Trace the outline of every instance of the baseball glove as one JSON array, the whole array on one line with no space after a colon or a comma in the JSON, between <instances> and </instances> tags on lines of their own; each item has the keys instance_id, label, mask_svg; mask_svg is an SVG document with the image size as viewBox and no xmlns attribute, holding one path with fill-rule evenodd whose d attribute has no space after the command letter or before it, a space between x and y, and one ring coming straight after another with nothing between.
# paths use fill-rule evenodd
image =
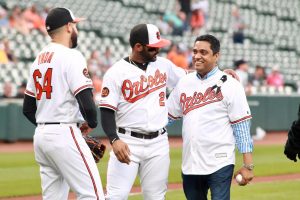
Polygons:
<instances>
[{"instance_id":1,"label":"baseball glove","mask_svg":"<svg viewBox=\"0 0 300 200\"><path fill-rule=\"evenodd\" d=\"M85 140L90 149L96 163L98 163L103 156L105 152L106 148L106 146L105 145L101 143L100 139L92 136L86 135L87 136L83 136L83 137Z\"/></svg>"}]
</instances>

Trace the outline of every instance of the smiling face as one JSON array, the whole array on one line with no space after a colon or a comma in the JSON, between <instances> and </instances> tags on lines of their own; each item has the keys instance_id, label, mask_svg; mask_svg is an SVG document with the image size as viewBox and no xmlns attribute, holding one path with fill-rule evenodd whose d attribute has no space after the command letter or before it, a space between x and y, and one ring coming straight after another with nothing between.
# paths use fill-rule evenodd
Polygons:
<instances>
[{"instance_id":1,"label":"smiling face","mask_svg":"<svg viewBox=\"0 0 300 200\"><path fill-rule=\"evenodd\" d=\"M211 45L209 42L205 41L196 41L194 44L193 50L192 61L193 65L198 73L202 76L204 76L214 68L217 64L217 63L219 56L219 52L213 53L213 50L211 49Z\"/></svg>"}]
</instances>

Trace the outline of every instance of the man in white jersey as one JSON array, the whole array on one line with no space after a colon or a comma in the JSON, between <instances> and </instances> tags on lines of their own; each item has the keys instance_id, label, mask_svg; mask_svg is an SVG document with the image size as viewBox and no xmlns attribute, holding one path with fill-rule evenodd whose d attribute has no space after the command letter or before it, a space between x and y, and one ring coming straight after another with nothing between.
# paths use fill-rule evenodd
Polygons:
<instances>
[{"instance_id":1,"label":"man in white jersey","mask_svg":"<svg viewBox=\"0 0 300 200\"><path fill-rule=\"evenodd\" d=\"M186 74L184 70L176 66L170 61L157 55L162 47L170 44L170 41L160 38L160 33L157 27L151 24L139 24L132 29L130 35L130 44L132 48L132 52L130 56L120 60L111 67L104 76L102 92L100 103L102 126L105 132L109 138L113 149L110 155L107 174L107 199L112 200L123 200L127 198L135 179L138 173L140 178L143 195L145 200L161 200L165 198L165 194L167 190L167 182L170 159L169 156L169 146L167 134L165 127L168 122L166 103L166 87L174 88L180 78Z\"/></svg>"},{"instance_id":2,"label":"man in white jersey","mask_svg":"<svg viewBox=\"0 0 300 200\"><path fill-rule=\"evenodd\" d=\"M183 187L187 200L207 200L208 188L211 192L212 200L230 200L230 189L235 161L235 144L237 145L239 152L243 154L243 160L244 164L242 168L237 170L236 174L241 174L243 178L239 185L246 185L253 177L253 163L252 156L253 144L250 135L250 122L251 116L245 93L241 84L236 80L219 70L217 63L220 53L220 44L218 39L211 35L204 35L196 38L193 49L193 62L196 72L189 74L181 79L170 95L168 102L169 117L174 119L183 117L183 154L182 169Z\"/></svg>"},{"instance_id":3,"label":"man in white jersey","mask_svg":"<svg viewBox=\"0 0 300 200\"><path fill-rule=\"evenodd\" d=\"M52 40L37 56L30 69L30 75L25 93L23 109L23 113L31 122L37 126L34 135L34 144L35 158L40 166L40 172L43 196L45 200L67 200L70 188L76 193L77 199L91 199L104 200L104 195L98 170L90 150L85 141L79 128L79 123L84 123L83 129L87 133L97 126L97 114L92 93L92 82L88 74L86 61L81 53L74 49L77 45L77 38L78 32L75 24L83 18L75 18L71 11L65 8L54 8L49 13L46 19L46 28Z\"/></svg>"}]
</instances>

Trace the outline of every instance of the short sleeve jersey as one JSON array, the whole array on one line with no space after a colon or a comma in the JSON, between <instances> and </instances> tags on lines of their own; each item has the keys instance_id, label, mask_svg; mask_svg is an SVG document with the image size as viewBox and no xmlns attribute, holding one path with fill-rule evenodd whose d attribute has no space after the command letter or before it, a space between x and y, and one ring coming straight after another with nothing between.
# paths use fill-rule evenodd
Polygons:
<instances>
[{"instance_id":1,"label":"short sleeve jersey","mask_svg":"<svg viewBox=\"0 0 300 200\"><path fill-rule=\"evenodd\" d=\"M135 131L146 132L151 132L156 131L166 126L167 122L166 91L166 87L174 88L181 77L185 76L186 72L182 69L176 66L170 61L161 57L157 57L157 60L148 64L146 71L144 71L134 65L129 63L123 59L114 64L107 72L104 77L101 98L99 106L115 110L116 112L116 123L117 127L128 128Z\"/></svg>"},{"instance_id":2,"label":"short sleeve jersey","mask_svg":"<svg viewBox=\"0 0 300 200\"><path fill-rule=\"evenodd\" d=\"M50 43L40 52L30 68L30 75L26 89L25 94L30 96L36 98L37 107L36 118L37 123L54 122L75 123L84 121L79 109L79 106L75 97L79 92L87 88L92 88L92 82L89 77L86 62L82 54L77 50L68 48L62 45L55 43Z\"/></svg>"},{"instance_id":3,"label":"short sleeve jersey","mask_svg":"<svg viewBox=\"0 0 300 200\"><path fill-rule=\"evenodd\" d=\"M218 70L215 74L206 79L202 80L194 73L189 74L181 79L170 95L168 102L169 116L174 119L183 117L183 157L182 170L184 174L210 174L227 165L235 163L235 139L233 134L233 130L231 125L252 118L243 87L238 81L227 75L227 80L221 85L219 93L216 89L212 90L210 89L219 82L224 73Z\"/></svg>"}]
</instances>

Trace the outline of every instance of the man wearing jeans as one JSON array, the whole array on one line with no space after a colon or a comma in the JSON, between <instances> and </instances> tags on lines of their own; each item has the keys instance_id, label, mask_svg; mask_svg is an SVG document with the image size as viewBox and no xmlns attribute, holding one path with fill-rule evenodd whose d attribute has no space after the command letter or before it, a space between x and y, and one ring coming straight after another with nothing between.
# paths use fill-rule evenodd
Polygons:
<instances>
[{"instance_id":1,"label":"man wearing jeans","mask_svg":"<svg viewBox=\"0 0 300 200\"><path fill-rule=\"evenodd\" d=\"M230 200L230 189L233 173L235 161L235 144L237 145L239 152L243 154L243 166L235 174L242 174L242 180L238 183L245 186L253 177L253 163L252 158L253 144L250 135L250 123L251 115L243 87L238 81L219 70L217 63L220 52L220 44L218 39L211 35L204 35L196 38L193 49L193 65L195 66L196 72L189 74L181 79L170 95L168 102L169 117L173 119L183 117L183 156L182 167L183 187L187 200L207 200L208 188L211 192L212 200Z\"/></svg>"}]
</instances>

